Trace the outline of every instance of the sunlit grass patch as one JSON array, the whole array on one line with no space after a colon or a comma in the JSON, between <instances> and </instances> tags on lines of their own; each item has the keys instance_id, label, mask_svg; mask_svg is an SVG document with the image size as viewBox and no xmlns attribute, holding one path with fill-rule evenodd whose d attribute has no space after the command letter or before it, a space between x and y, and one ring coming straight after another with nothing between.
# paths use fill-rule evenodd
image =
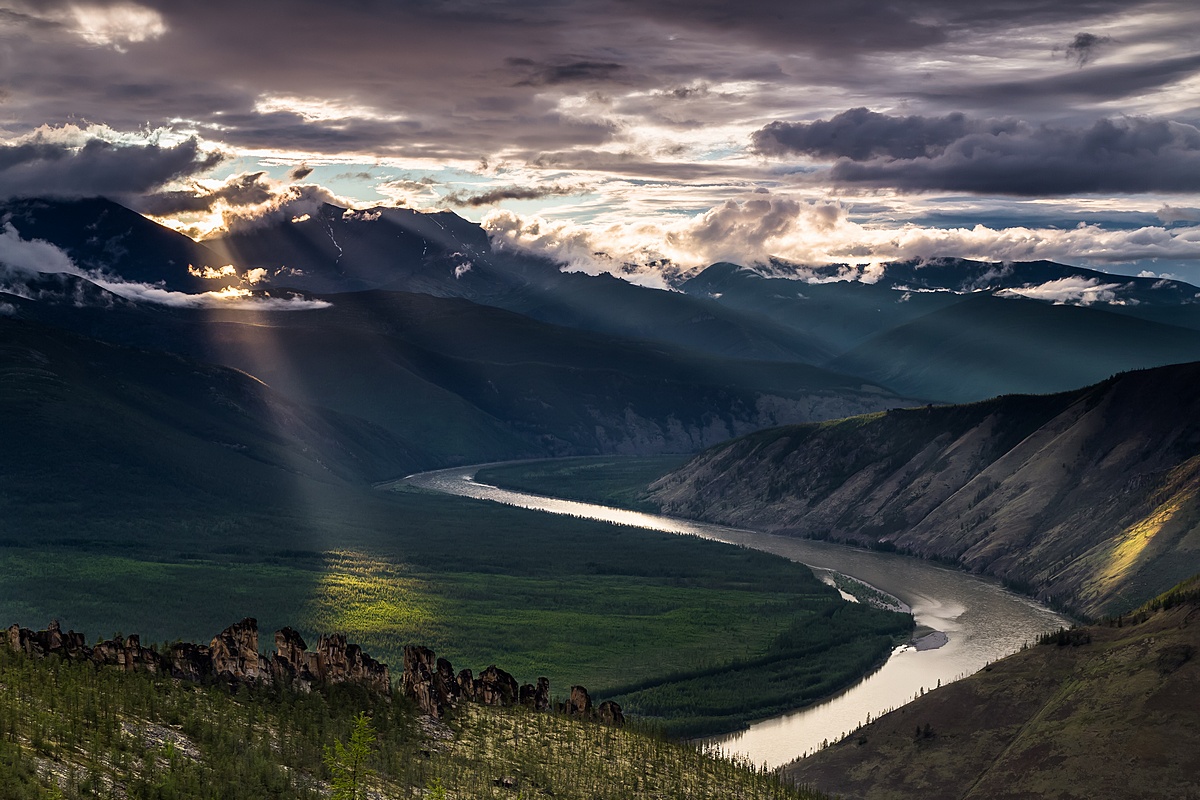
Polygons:
<instances>
[{"instance_id":1,"label":"sunlit grass patch","mask_svg":"<svg viewBox=\"0 0 1200 800\"><path fill-rule=\"evenodd\" d=\"M407 565L395 564L366 553L347 551L325 553L325 566L313 590L313 595L299 613L309 627L322 631L343 631L353 635L367 633L413 640L432 636L434 622L438 621L437 605L439 601L423 579L414 576Z\"/></svg>"}]
</instances>

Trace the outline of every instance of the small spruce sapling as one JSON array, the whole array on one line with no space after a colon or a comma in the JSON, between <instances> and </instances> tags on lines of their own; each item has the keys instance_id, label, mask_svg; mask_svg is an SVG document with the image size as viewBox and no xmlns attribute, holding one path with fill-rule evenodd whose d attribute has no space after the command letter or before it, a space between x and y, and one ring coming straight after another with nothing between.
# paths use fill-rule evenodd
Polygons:
<instances>
[{"instance_id":1,"label":"small spruce sapling","mask_svg":"<svg viewBox=\"0 0 1200 800\"><path fill-rule=\"evenodd\" d=\"M354 721L348 743L344 745L339 741L335 741L334 746L325 748L324 761L331 774L332 800L359 800L366 797L366 783L373 773L368 762L375 749L377 739L370 717L364 712L360 712Z\"/></svg>"}]
</instances>

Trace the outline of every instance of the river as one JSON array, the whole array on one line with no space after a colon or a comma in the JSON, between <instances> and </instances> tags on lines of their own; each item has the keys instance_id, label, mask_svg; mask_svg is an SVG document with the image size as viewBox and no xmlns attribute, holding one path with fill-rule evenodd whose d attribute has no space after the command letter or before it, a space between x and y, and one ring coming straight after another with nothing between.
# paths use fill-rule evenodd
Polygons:
<instances>
[{"instance_id":1,"label":"river","mask_svg":"<svg viewBox=\"0 0 1200 800\"><path fill-rule=\"evenodd\" d=\"M756 723L744 731L707 740L711 746L769 767L779 766L842 736L868 720L911 701L918 693L976 672L989 663L1016 651L1045 632L1069 625L1069 620L1034 602L1004 589L996 583L914 558L595 505L511 491L473 481L478 465L416 474L401 481L416 487L531 509L716 540L773 553L816 568L844 573L894 596L911 607L918 625L946 634L947 643L935 649L919 650L907 645L896 648L885 665L849 689L817 705Z\"/></svg>"}]
</instances>

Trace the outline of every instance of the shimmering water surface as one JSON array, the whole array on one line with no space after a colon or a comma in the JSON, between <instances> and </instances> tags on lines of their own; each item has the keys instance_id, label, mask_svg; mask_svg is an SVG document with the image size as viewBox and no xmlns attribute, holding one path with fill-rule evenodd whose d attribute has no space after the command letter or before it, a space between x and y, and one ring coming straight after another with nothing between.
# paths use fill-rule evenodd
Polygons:
<instances>
[{"instance_id":1,"label":"shimmering water surface","mask_svg":"<svg viewBox=\"0 0 1200 800\"><path fill-rule=\"evenodd\" d=\"M760 722L742 732L709 740L713 746L774 768L840 737L868 720L908 702L921 692L976 672L988 663L1015 652L1025 643L1070 621L1048 609L985 580L905 556L865 551L842 546L504 490L472 480L480 465L416 474L403 480L413 486L531 509L674 533L694 535L769 552L815 567L845 573L895 596L911 607L918 624L946 633L950 641L938 649L918 651L910 647L898 648L883 667L843 693L817 705Z\"/></svg>"}]
</instances>

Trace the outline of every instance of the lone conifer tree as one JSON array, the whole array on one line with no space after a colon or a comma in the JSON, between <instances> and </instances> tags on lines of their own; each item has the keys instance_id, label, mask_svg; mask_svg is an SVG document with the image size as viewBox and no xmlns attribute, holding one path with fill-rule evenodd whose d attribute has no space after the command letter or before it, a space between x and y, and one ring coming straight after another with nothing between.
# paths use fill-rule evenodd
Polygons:
<instances>
[{"instance_id":1,"label":"lone conifer tree","mask_svg":"<svg viewBox=\"0 0 1200 800\"><path fill-rule=\"evenodd\" d=\"M359 800L366 797L366 781L373 773L367 763L374 750L377 739L370 717L364 712L360 712L354 721L348 743L344 746L339 740L335 742L333 748L325 747L324 760L332 776L332 800Z\"/></svg>"}]
</instances>

